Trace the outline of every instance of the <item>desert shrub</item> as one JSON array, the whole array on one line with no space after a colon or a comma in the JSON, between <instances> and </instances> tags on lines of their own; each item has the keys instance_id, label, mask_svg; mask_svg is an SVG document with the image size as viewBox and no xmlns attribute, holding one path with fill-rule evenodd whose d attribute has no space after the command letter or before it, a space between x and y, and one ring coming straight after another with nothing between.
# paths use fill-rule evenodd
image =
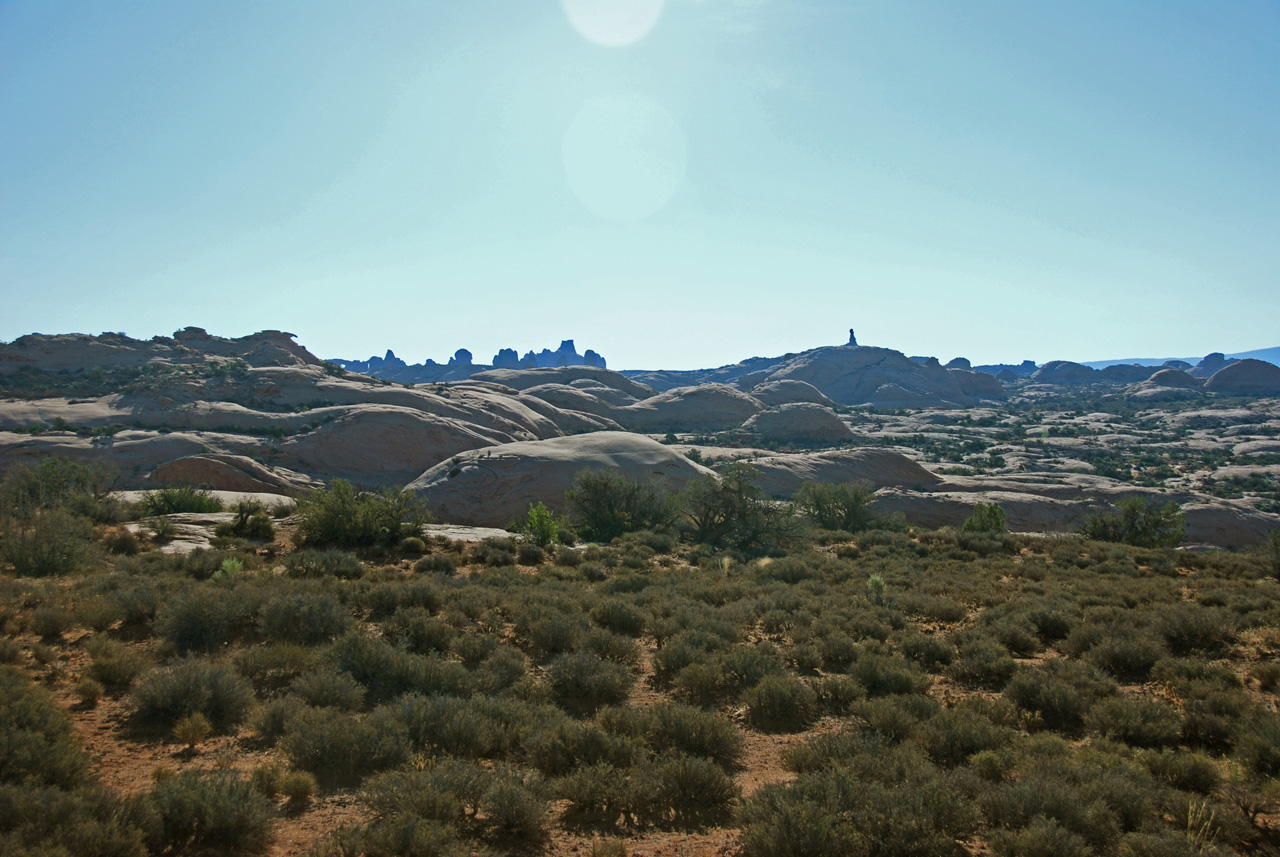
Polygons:
<instances>
[{"instance_id":1,"label":"desert shrub","mask_svg":"<svg viewBox=\"0 0 1280 857\"><path fill-rule=\"evenodd\" d=\"M212 651L230 640L240 632L247 612L239 599L224 590L215 590L199 586L170 598L160 610L156 623L156 629L160 636L169 641L180 653Z\"/></svg>"},{"instance_id":2,"label":"desert shrub","mask_svg":"<svg viewBox=\"0 0 1280 857\"><path fill-rule=\"evenodd\" d=\"M138 514L143 517L159 516L180 513L209 513L222 511L223 507L222 503L208 491L188 486L182 486L144 492L137 504Z\"/></svg>"},{"instance_id":3,"label":"desert shrub","mask_svg":"<svg viewBox=\"0 0 1280 857\"><path fill-rule=\"evenodd\" d=\"M489 773L477 764L447 759L434 759L423 768L385 772L370 777L365 787L365 800L374 811L384 817L408 814L450 825L458 825L478 810L488 784Z\"/></svg>"},{"instance_id":4,"label":"desert shrub","mask_svg":"<svg viewBox=\"0 0 1280 857\"><path fill-rule=\"evenodd\" d=\"M248 682L231 667L193 658L189 658L169 667L154 670L144 677L132 696L135 716L141 721L171 727L182 717L195 713L204 715L215 729L224 730L241 723L253 700L252 689Z\"/></svg>"},{"instance_id":5,"label":"desert shrub","mask_svg":"<svg viewBox=\"0 0 1280 857\"><path fill-rule=\"evenodd\" d=\"M115 476L99 466L76 463L63 456L54 456L44 459L34 466L23 466L10 471L0 483L0 506L10 515L23 520L30 519L40 510L63 509L101 523L109 523L119 519L119 506L106 495Z\"/></svg>"},{"instance_id":6,"label":"desert shrub","mask_svg":"<svg viewBox=\"0 0 1280 857\"><path fill-rule=\"evenodd\" d=\"M54 606L38 607L31 612L30 628L43 640L48 641L60 639L65 631L72 626L72 616L68 611L60 607Z\"/></svg>"},{"instance_id":7,"label":"desert shrub","mask_svg":"<svg viewBox=\"0 0 1280 857\"><path fill-rule=\"evenodd\" d=\"M1090 666L1077 661L1053 660L1040 667L1019 669L1004 690L1004 696L1020 708L1039 716L1046 727L1057 731L1074 732L1083 727L1085 716L1095 700L1115 692L1115 686Z\"/></svg>"},{"instance_id":8,"label":"desert shrub","mask_svg":"<svg viewBox=\"0 0 1280 857\"><path fill-rule=\"evenodd\" d=\"M736 698L745 691L757 685L767 676L777 676L786 673L786 663L781 653L771 644L762 643L755 645L734 645L715 653L710 660L721 672L724 692L728 698Z\"/></svg>"},{"instance_id":9,"label":"desert shrub","mask_svg":"<svg viewBox=\"0 0 1280 857\"><path fill-rule=\"evenodd\" d=\"M626 665L633 665L639 660L639 648L632 638L601 629L593 629L582 637L579 644L582 650L595 654L602 658Z\"/></svg>"},{"instance_id":10,"label":"desert shrub","mask_svg":"<svg viewBox=\"0 0 1280 857\"><path fill-rule=\"evenodd\" d=\"M806 482L800 486L793 498L798 511L816 526L826 530L856 533L872 528L878 522L873 510L875 502L874 490L870 483L860 482L837 484Z\"/></svg>"},{"instance_id":11,"label":"desert shrub","mask_svg":"<svg viewBox=\"0 0 1280 857\"><path fill-rule=\"evenodd\" d=\"M319 657L317 650L289 643L255 645L235 654L234 663L238 671L252 682L258 691L282 689L299 676L313 669Z\"/></svg>"},{"instance_id":12,"label":"desert shrub","mask_svg":"<svg viewBox=\"0 0 1280 857\"><path fill-rule=\"evenodd\" d=\"M917 750L906 746L887 751L881 746L871 744L850 753L834 765L800 775L790 786L770 785L756 791L744 804L737 818L743 827L742 842L747 857L789 857L799 854L823 857L852 854L874 854L889 857L957 857L966 853L960 841L969 836L978 823L978 814L963 786L928 763Z\"/></svg>"},{"instance_id":13,"label":"desert shrub","mask_svg":"<svg viewBox=\"0 0 1280 857\"><path fill-rule=\"evenodd\" d=\"M490 835L505 845L526 848L542 843L547 837L547 800L536 776L521 776L510 770L500 770L493 777L480 802L481 809L488 822Z\"/></svg>"},{"instance_id":14,"label":"desert shrub","mask_svg":"<svg viewBox=\"0 0 1280 857\"><path fill-rule=\"evenodd\" d=\"M425 654L433 652L447 653L453 640L458 634L457 630L441 619L433 616L424 607L408 607L397 611L384 625L385 635L399 646L411 652Z\"/></svg>"},{"instance_id":15,"label":"desert shrub","mask_svg":"<svg viewBox=\"0 0 1280 857\"><path fill-rule=\"evenodd\" d=\"M258 630L267 639L279 642L289 642L307 645L314 645L328 641L343 634L351 627L353 620L347 608L331 595L302 592L293 592L275 597L264 604L258 615Z\"/></svg>"},{"instance_id":16,"label":"desert shrub","mask_svg":"<svg viewBox=\"0 0 1280 857\"><path fill-rule=\"evenodd\" d=\"M175 851L208 849L220 853L255 853L263 850L269 842L273 812L269 802L247 782L231 772L186 771L159 781L146 799L159 817L159 844Z\"/></svg>"},{"instance_id":17,"label":"desert shrub","mask_svg":"<svg viewBox=\"0 0 1280 857\"><path fill-rule=\"evenodd\" d=\"M864 724L867 731L891 743L899 743L916 735L922 724L938 714L938 705L927 697L906 695L898 695L859 700L850 709Z\"/></svg>"},{"instance_id":18,"label":"desert shrub","mask_svg":"<svg viewBox=\"0 0 1280 857\"><path fill-rule=\"evenodd\" d=\"M930 683L929 678L904 659L879 655L863 654L849 667L849 674L865 688L869 696L922 693L927 689Z\"/></svg>"},{"instance_id":19,"label":"desert shrub","mask_svg":"<svg viewBox=\"0 0 1280 857\"><path fill-rule=\"evenodd\" d=\"M469 558L472 563L494 568L516 565L516 544L514 540L509 538L489 538L471 545Z\"/></svg>"},{"instance_id":20,"label":"desert shrub","mask_svg":"<svg viewBox=\"0 0 1280 857\"><path fill-rule=\"evenodd\" d=\"M285 560L285 569L292 578L313 578L334 577L346 580L361 578L366 571L357 557L344 551L336 550L314 550L304 549L291 554Z\"/></svg>"},{"instance_id":21,"label":"desert shrub","mask_svg":"<svg viewBox=\"0 0 1280 857\"><path fill-rule=\"evenodd\" d=\"M1035 819L1028 827L1017 830L998 830L992 835L991 842L992 852L1000 857L1088 857L1093 851L1082 837L1066 829L1055 820L1047 818Z\"/></svg>"},{"instance_id":22,"label":"desert shrub","mask_svg":"<svg viewBox=\"0 0 1280 857\"><path fill-rule=\"evenodd\" d=\"M586 630L586 623L581 617L554 610L535 612L533 616L526 619L528 637L531 643L545 654L555 655L571 651L576 648L579 640Z\"/></svg>"},{"instance_id":23,"label":"desert shrub","mask_svg":"<svg viewBox=\"0 0 1280 857\"><path fill-rule=\"evenodd\" d=\"M65 789L77 787L86 780L90 761L74 740L70 717L57 706L48 692L34 684L15 668L0 668L0 735L5 736L0 746L0 782L30 787L47 786Z\"/></svg>"},{"instance_id":24,"label":"desert shrub","mask_svg":"<svg viewBox=\"0 0 1280 857\"><path fill-rule=\"evenodd\" d=\"M219 524L214 531L217 536L242 538L260 541L270 541L275 537L274 524L260 502L250 499L242 499L234 506L235 519Z\"/></svg>"},{"instance_id":25,"label":"desert shrub","mask_svg":"<svg viewBox=\"0 0 1280 857\"><path fill-rule=\"evenodd\" d=\"M775 732L793 732L800 731L807 727L817 715L817 697L813 690L802 682L789 676L768 675L746 693L747 713L751 722L761 730Z\"/></svg>"},{"instance_id":26,"label":"desert shrub","mask_svg":"<svg viewBox=\"0 0 1280 857\"><path fill-rule=\"evenodd\" d=\"M544 548L553 545L558 541L560 531L568 527L568 522L554 513L541 502L532 504L523 518L514 523L507 529L524 535L537 547Z\"/></svg>"},{"instance_id":27,"label":"desert shrub","mask_svg":"<svg viewBox=\"0 0 1280 857\"><path fill-rule=\"evenodd\" d=\"M461 664L431 656L416 655L397 648L384 640L353 632L336 641L329 653L330 660L338 669L348 673L366 689L368 703L377 704L410 692L429 694L463 695L468 692L471 683L469 673Z\"/></svg>"},{"instance_id":28,"label":"desert shrub","mask_svg":"<svg viewBox=\"0 0 1280 857\"><path fill-rule=\"evenodd\" d=\"M116 555L131 556L138 554L141 549L141 544L133 532L127 529L120 529L109 533L102 542L109 552Z\"/></svg>"},{"instance_id":29,"label":"desert shrub","mask_svg":"<svg viewBox=\"0 0 1280 857\"><path fill-rule=\"evenodd\" d=\"M1213 793L1219 786L1221 778L1217 767L1211 759L1199 753L1175 749L1166 749L1158 752L1150 752L1143 755L1141 759L1146 768L1157 779L1177 789L1207 795Z\"/></svg>"},{"instance_id":30,"label":"desert shrub","mask_svg":"<svg viewBox=\"0 0 1280 857\"><path fill-rule=\"evenodd\" d=\"M959 649L958 656L947 669L947 674L960 684L968 687L990 689L999 689L1005 686L1016 670L1017 664L1009 655L1006 649L983 637L978 637L964 643Z\"/></svg>"},{"instance_id":31,"label":"desert shrub","mask_svg":"<svg viewBox=\"0 0 1280 857\"><path fill-rule=\"evenodd\" d=\"M980 503L974 505L972 514L965 520L962 526L962 531L968 533L1003 534L1007 529L1007 515L997 502L988 504Z\"/></svg>"},{"instance_id":32,"label":"desert shrub","mask_svg":"<svg viewBox=\"0 0 1280 857\"><path fill-rule=\"evenodd\" d=\"M741 733L723 716L677 703L660 703L649 708L643 723L642 737L657 752L672 750L689 755L707 758L726 768L737 766L743 751L743 739Z\"/></svg>"},{"instance_id":33,"label":"desert shrub","mask_svg":"<svg viewBox=\"0 0 1280 857\"><path fill-rule=\"evenodd\" d=\"M1223 609L1208 608L1186 603L1160 609L1155 624L1156 631L1163 637L1173 654L1183 656L1195 653L1214 655L1221 652L1233 643L1236 637L1236 619Z\"/></svg>"},{"instance_id":34,"label":"desert shrub","mask_svg":"<svg viewBox=\"0 0 1280 857\"><path fill-rule=\"evenodd\" d=\"M953 768L966 763L970 757L980 752L999 749L1010 741L1014 733L1010 729L998 726L978 714L963 709L943 712L923 724L915 737L934 762L945 767Z\"/></svg>"},{"instance_id":35,"label":"desert shrub","mask_svg":"<svg viewBox=\"0 0 1280 857\"><path fill-rule=\"evenodd\" d=\"M1280 777L1280 718L1273 716L1262 717L1258 722L1242 727L1236 750L1236 757L1245 771L1251 776L1259 779Z\"/></svg>"},{"instance_id":36,"label":"desert shrub","mask_svg":"<svg viewBox=\"0 0 1280 857\"><path fill-rule=\"evenodd\" d=\"M823 676L813 680L811 686L816 695L819 708L822 714L840 716L848 714L852 705L865 696L865 689L850 677L844 676Z\"/></svg>"},{"instance_id":37,"label":"desert shrub","mask_svg":"<svg viewBox=\"0 0 1280 857\"><path fill-rule=\"evenodd\" d=\"M679 700L703 707L716 707L732 696L727 689L728 682L720 664L713 662L701 662L691 664L680 671L670 682L674 696Z\"/></svg>"},{"instance_id":38,"label":"desert shrub","mask_svg":"<svg viewBox=\"0 0 1280 857\"><path fill-rule=\"evenodd\" d=\"M1260 691L1273 692L1280 686L1280 663L1274 662L1261 662L1252 667L1249 673L1250 677L1258 682Z\"/></svg>"},{"instance_id":39,"label":"desert shrub","mask_svg":"<svg viewBox=\"0 0 1280 857\"><path fill-rule=\"evenodd\" d=\"M92 528L84 518L60 508L35 510L30 517L23 519L0 515L0 560L12 565L14 574L24 577L43 577L68 574L79 569L93 558Z\"/></svg>"},{"instance_id":40,"label":"desert shrub","mask_svg":"<svg viewBox=\"0 0 1280 857\"><path fill-rule=\"evenodd\" d=\"M736 461L724 469L718 476L707 475L690 481L681 495L685 526L690 537L695 542L715 548L727 548L748 555L759 555L787 549L797 545L801 536L797 520L788 509L764 498L761 490L754 484L759 472L751 465Z\"/></svg>"},{"instance_id":41,"label":"desert shrub","mask_svg":"<svg viewBox=\"0 0 1280 857\"><path fill-rule=\"evenodd\" d=\"M172 732L175 739L189 748L193 748L207 738L212 733L212 726L204 715L198 712L194 712L179 719L173 726Z\"/></svg>"},{"instance_id":42,"label":"desert shrub","mask_svg":"<svg viewBox=\"0 0 1280 857\"><path fill-rule=\"evenodd\" d=\"M344 713L334 708L300 708L285 721L280 747L293 766L312 774L324 785L352 785L372 773L394 767L404 762L408 755L408 745L403 731L388 727L388 723L371 724L368 719Z\"/></svg>"},{"instance_id":43,"label":"desert shrub","mask_svg":"<svg viewBox=\"0 0 1280 857\"><path fill-rule=\"evenodd\" d=\"M631 737L612 734L590 723L564 718L532 731L522 741L526 761L546 776L562 776L580 767L607 763L619 768L629 767L639 756L642 748L639 740Z\"/></svg>"},{"instance_id":44,"label":"desert shrub","mask_svg":"<svg viewBox=\"0 0 1280 857\"><path fill-rule=\"evenodd\" d=\"M106 691L114 694L129 689L145 667L146 661L141 655L119 643L103 638L95 637L85 646L93 659L84 672L86 677L100 683Z\"/></svg>"},{"instance_id":45,"label":"desert shrub","mask_svg":"<svg viewBox=\"0 0 1280 857\"><path fill-rule=\"evenodd\" d=\"M1160 747L1176 744L1180 735L1181 719L1176 708L1162 702L1128 697L1113 697L1099 700L1090 710L1086 718L1086 725L1092 730L1105 737L1138 747Z\"/></svg>"},{"instance_id":46,"label":"desert shrub","mask_svg":"<svg viewBox=\"0 0 1280 857\"><path fill-rule=\"evenodd\" d=\"M388 488L378 493L359 492L345 480L334 480L328 487L309 493L298 505L296 512L298 522L294 540L300 546L330 546L353 548L378 546L389 547L399 544L405 538L418 535L429 518L423 503L411 490Z\"/></svg>"},{"instance_id":47,"label":"desert shrub","mask_svg":"<svg viewBox=\"0 0 1280 857\"><path fill-rule=\"evenodd\" d=\"M631 531L663 529L675 522L677 507L671 495L656 482L642 482L630 479L620 474L601 471L584 470L576 475L574 486L565 495L572 508L579 532L588 540L606 542Z\"/></svg>"},{"instance_id":48,"label":"desert shrub","mask_svg":"<svg viewBox=\"0 0 1280 857\"><path fill-rule=\"evenodd\" d=\"M436 553L423 557L414 564L414 571L420 574L427 573L436 573L450 575L455 574L458 566L458 560L455 555L448 553Z\"/></svg>"},{"instance_id":49,"label":"desert shrub","mask_svg":"<svg viewBox=\"0 0 1280 857\"><path fill-rule=\"evenodd\" d=\"M546 555L542 547L535 544L527 543L523 543L517 546L516 555L516 559L519 565L533 566L540 565L546 560Z\"/></svg>"},{"instance_id":50,"label":"desert shrub","mask_svg":"<svg viewBox=\"0 0 1280 857\"><path fill-rule=\"evenodd\" d=\"M92 679L82 678L73 688L73 693L82 705L93 706L97 704L105 692L104 685Z\"/></svg>"},{"instance_id":51,"label":"desert shrub","mask_svg":"<svg viewBox=\"0 0 1280 857\"><path fill-rule=\"evenodd\" d=\"M615 824L620 815L631 816L638 804L635 785L630 778L635 768L617 768L607 763L600 763L592 765L585 765L558 779L555 785L557 794L568 802L571 815L592 819L601 824Z\"/></svg>"},{"instance_id":52,"label":"desert shrub","mask_svg":"<svg viewBox=\"0 0 1280 857\"><path fill-rule=\"evenodd\" d=\"M1087 517L1081 531L1086 537L1097 541L1118 542L1140 547L1154 548L1179 546L1185 535L1185 518L1176 502L1162 504L1154 498L1129 497L1116 502L1117 512L1112 514L1097 514Z\"/></svg>"},{"instance_id":53,"label":"desert shrub","mask_svg":"<svg viewBox=\"0 0 1280 857\"><path fill-rule=\"evenodd\" d=\"M677 753L659 759L647 779L655 786L643 796L645 815L661 821L669 820L682 825L703 824L726 816L740 794L737 786L721 767L706 759Z\"/></svg>"},{"instance_id":54,"label":"desert shrub","mask_svg":"<svg viewBox=\"0 0 1280 857\"><path fill-rule=\"evenodd\" d=\"M8 638L0 638L0 664L9 665L16 664L20 662L22 658L22 649L16 642Z\"/></svg>"},{"instance_id":55,"label":"desert shrub","mask_svg":"<svg viewBox=\"0 0 1280 857\"><path fill-rule=\"evenodd\" d=\"M626 602L615 598L602 600L591 612L591 619L599 626L613 632L637 638L643 633L646 623L645 614Z\"/></svg>"},{"instance_id":56,"label":"desert shrub","mask_svg":"<svg viewBox=\"0 0 1280 857\"><path fill-rule=\"evenodd\" d=\"M937 670L951 663L956 655L956 647L948 641L933 635L913 632L902 637L898 644L899 651L910 660L926 670Z\"/></svg>"},{"instance_id":57,"label":"desert shrub","mask_svg":"<svg viewBox=\"0 0 1280 857\"><path fill-rule=\"evenodd\" d=\"M622 665L605 660L596 655L584 652L575 652L558 656L550 662L547 668L547 677L557 704L568 711L583 714L593 713L601 707L618 703L625 699L633 680L630 672Z\"/></svg>"},{"instance_id":58,"label":"desert shrub","mask_svg":"<svg viewBox=\"0 0 1280 857\"><path fill-rule=\"evenodd\" d=\"M347 673L328 669L321 669L301 675L290 684L290 691L306 704L313 707L329 707L347 711L358 711L364 702L365 688Z\"/></svg>"},{"instance_id":59,"label":"desert shrub","mask_svg":"<svg viewBox=\"0 0 1280 857\"><path fill-rule=\"evenodd\" d=\"M406 732L412 749L422 752L444 753L461 758L508 758L519 752L523 735L565 715L550 706L534 704L510 697L475 696L465 699L437 695L425 696L415 693L406 695L373 713L377 721L396 724Z\"/></svg>"},{"instance_id":60,"label":"desert shrub","mask_svg":"<svg viewBox=\"0 0 1280 857\"><path fill-rule=\"evenodd\" d=\"M1116 631L1090 648L1086 657L1089 661L1120 680L1138 682L1147 679L1154 664L1165 655L1163 642L1149 634L1132 634Z\"/></svg>"},{"instance_id":61,"label":"desert shrub","mask_svg":"<svg viewBox=\"0 0 1280 857\"><path fill-rule=\"evenodd\" d=\"M1192 684L1187 690L1191 697L1184 700L1183 707L1184 716L1182 730L1182 739L1189 745L1223 753L1228 752L1235 746L1239 724L1252 707L1248 698L1238 690L1216 689L1210 686Z\"/></svg>"}]
</instances>

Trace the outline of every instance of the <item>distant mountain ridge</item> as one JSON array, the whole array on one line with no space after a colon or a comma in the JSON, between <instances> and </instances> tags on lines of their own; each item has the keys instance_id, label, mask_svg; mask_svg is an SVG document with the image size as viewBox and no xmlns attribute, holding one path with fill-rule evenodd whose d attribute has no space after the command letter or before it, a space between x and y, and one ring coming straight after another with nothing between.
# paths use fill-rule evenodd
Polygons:
<instances>
[{"instance_id":1,"label":"distant mountain ridge","mask_svg":"<svg viewBox=\"0 0 1280 857\"><path fill-rule=\"evenodd\" d=\"M1200 357L1180 357L1178 358L1137 358L1095 361L1084 361L1080 364L1093 368L1100 369L1114 365L1126 365L1159 366L1171 360L1175 360L1195 364ZM1280 366L1280 346L1224 355L1229 359L1257 359Z\"/></svg>"}]
</instances>

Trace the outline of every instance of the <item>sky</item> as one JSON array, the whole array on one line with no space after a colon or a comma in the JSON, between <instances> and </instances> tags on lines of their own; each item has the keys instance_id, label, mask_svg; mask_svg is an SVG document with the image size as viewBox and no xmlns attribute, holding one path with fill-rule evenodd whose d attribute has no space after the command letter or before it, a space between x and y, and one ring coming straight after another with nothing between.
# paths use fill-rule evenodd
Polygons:
<instances>
[{"instance_id":1,"label":"sky","mask_svg":"<svg viewBox=\"0 0 1280 857\"><path fill-rule=\"evenodd\" d=\"M972 0L418 0L414 2L5 0L0 3L0 341L31 333L120 331L144 339L193 325L225 337L283 328L320 357L360 359L392 349L404 360L445 359L462 346L486 363L499 348L553 349L565 338L605 355L612 368L703 368L845 342L852 327L860 343L979 363L1199 355L1280 346L1280 5L1273 1Z\"/></svg>"}]
</instances>

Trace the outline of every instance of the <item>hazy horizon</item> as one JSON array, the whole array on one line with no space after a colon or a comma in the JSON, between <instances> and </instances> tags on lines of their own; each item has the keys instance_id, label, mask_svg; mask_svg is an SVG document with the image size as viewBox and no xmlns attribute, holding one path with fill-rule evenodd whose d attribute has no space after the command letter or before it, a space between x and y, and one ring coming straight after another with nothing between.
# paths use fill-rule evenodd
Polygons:
<instances>
[{"instance_id":1,"label":"hazy horizon","mask_svg":"<svg viewBox=\"0 0 1280 857\"><path fill-rule=\"evenodd\" d=\"M1280 162L1280 8L1273 3L973 4L751 0L562 0L349 6L338 2L74 4L18 1L0 7L0 341L31 333L122 331L142 339L194 325L224 337L285 328L316 355L362 360L390 349L408 362L443 361L461 346L485 362L502 347L538 350L571 338L622 368L705 368L843 342L852 326L860 343L983 363L1239 352L1280 346Z\"/></svg>"}]
</instances>

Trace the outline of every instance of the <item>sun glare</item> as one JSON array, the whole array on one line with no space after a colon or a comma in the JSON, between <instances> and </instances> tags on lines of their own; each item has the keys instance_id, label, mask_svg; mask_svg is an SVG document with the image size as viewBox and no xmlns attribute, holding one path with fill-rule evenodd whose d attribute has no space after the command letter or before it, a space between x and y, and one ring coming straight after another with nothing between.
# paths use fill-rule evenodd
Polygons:
<instances>
[{"instance_id":1,"label":"sun glare","mask_svg":"<svg viewBox=\"0 0 1280 857\"><path fill-rule=\"evenodd\" d=\"M683 183L686 164L685 138L678 121L656 101L637 92L593 97L584 102L565 134L562 149L565 170L571 189L584 206L599 217L618 222L635 222L653 215L665 206Z\"/></svg>"},{"instance_id":2,"label":"sun glare","mask_svg":"<svg viewBox=\"0 0 1280 857\"><path fill-rule=\"evenodd\" d=\"M640 41L653 29L661 15L666 0L562 0L562 5L567 16L574 27L584 38L601 45L611 47L623 47Z\"/></svg>"}]
</instances>

